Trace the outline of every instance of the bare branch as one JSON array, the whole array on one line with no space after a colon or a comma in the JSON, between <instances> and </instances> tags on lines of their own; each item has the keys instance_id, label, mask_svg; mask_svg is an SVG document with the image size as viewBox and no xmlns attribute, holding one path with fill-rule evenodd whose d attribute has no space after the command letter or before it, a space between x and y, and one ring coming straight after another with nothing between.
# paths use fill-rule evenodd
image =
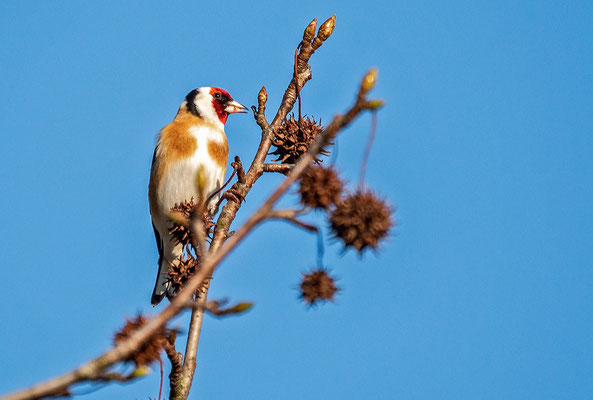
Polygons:
<instances>
[{"instance_id":1,"label":"bare branch","mask_svg":"<svg viewBox=\"0 0 593 400\"><path fill-rule=\"evenodd\" d=\"M219 316L235 315L243 313L247 311L253 307L253 303L248 302L244 302L238 303L231 307L221 308L229 301L225 299L220 300L214 300L203 302L194 302L187 305L188 308L201 309L209 313L214 316L221 317Z\"/></svg>"},{"instance_id":2,"label":"bare branch","mask_svg":"<svg viewBox=\"0 0 593 400\"><path fill-rule=\"evenodd\" d=\"M170 391L172 394L181 381L182 374L183 358L183 354L176 351L175 344L175 340L176 332L172 331L167 341L163 346L163 348L171 364L171 371L169 375L170 387Z\"/></svg>"},{"instance_id":3,"label":"bare branch","mask_svg":"<svg viewBox=\"0 0 593 400\"><path fill-rule=\"evenodd\" d=\"M294 166L294 164L283 164L267 163L263 165L263 172L273 172L280 173L286 175Z\"/></svg>"},{"instance_id":4,"label":"bare branch","mask_svg":"<svg viewBox=\"0 0 593 400\"><path fill-rule=\"evenodd\" d=\"M290 209L284 210L277 210L268 212L267 217L269 219L276 219L283 220L297 226L307 230L315 233L319 232L318 227L301 221L296 218L302 213L298 210Z\"/></svg>"},{"instance_id":5,"label":"bare branch","mask_svg":"<svg viewBox=\"0 0 593 400\"><path fill-rule=\"evenodd\" d=\"M265 86L262 87L258 95L258 105L257 110L254 106L252 108L254 115L255 120L262 130L268 129L269 124L266 119L265 114L266 103L268 98L267 93Z\"/></svg>"},{"instance_id":6,"label":"bare branch","mask_svg":"<svg viewBox=\"0 0 593 400\"><path fill-rule=\"evenodd\" d=\"M166 308L123 341L105 353L66 374L4 397L3 400L16 400L37 399L68 392L68 388L74 383L96 379L104 374L107 368L127 358L138 348L148 340L172 318L184 309L199 287L204 285L205 289L196 300L202 302L206 301L209 280L213 272L235 247L244 240L257 225L269 217L275 204L317 156L322 148L342 129L349 124L364 110L371 109L376 102L368 102L365 97L374 84L374 76L369 78L370 72L363 81L359 90L355 104L343 115L337 115L318 137L316 141L291 169L288 175L256 212L229 238L229 229L241 204L234 201L228 201L224 206L218 219L208 255L204 254L200 268L188 281ZM253 162L244 176L238 173L239 181L234 185L243 198L248 194L251 188L264 171L264 162L270 147L274 129L278 127L294 106L296 99L295 85L292 81L286 90L282 101L272 123L263 128L261 141ZM178 398L185 399L190 389L195 368L195 357L204 311L202 307L193 311L181 380L172 390L171 399ZM303 40L297 59L297 81L300 89L311 77L310 68L307 63L312 54L329 37L335 23L335 16L324 23L312 42ZM179 354L171 354L176 366L178 372L179 362ZM260 106L258 113L264 108Z\"/></svg>"},{"instance_id":7,"label":"bare branch","mask_svg":"<svg viewBox=\"0 0 593 400\"><path fill-rule=\"evenodd\" d=\"M370 132L367 141L361 162L359 177L359 187L363 188L362 187L364 183L367 166L373 142L376 134L377 126L377 116L376 112L372 112L372 116Z\"/></svg>"},{"instance_id":8,"label":"bare branch","mask_svg":"<svg viewBox=\"0 0 593 400\"><path fill-rule=\"evenodd\" d=\"M113 381L123 383L128 382L135 379L140 376L133 373L127 375L123 375L119 373L115 372L111 372L107 373L98 374L89 381L96 382L107 383Z\"/></svg>"}]
</instances>

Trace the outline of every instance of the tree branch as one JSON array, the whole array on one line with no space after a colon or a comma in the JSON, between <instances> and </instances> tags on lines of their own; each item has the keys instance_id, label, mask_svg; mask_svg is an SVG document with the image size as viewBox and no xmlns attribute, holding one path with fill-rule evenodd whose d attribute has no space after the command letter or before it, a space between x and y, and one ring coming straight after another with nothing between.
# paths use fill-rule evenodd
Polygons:
<instances>
[{"instance_id":1,"label":"tree branch","mask_svg":"<svg viewBox=\"0 0 593 400\"><path fill-rule=\"evenodd\" d=\"M280 173L286 175L294 166L294 164L283 164L267 163L263 165L263 172L273 172Z\"/></svg>"},{"instance_id":2,"label":"tree branch","mask_svg":"<svg viewBox=\"0 0 593 400\"><path fill-rule=\"evenodd\" d=\"M336 115L273 193L247 221L227 240L229 229L241 204L229 200L223 208L217 222L208 255L204 259L200 269L193 275L166 308L123 341L100 356L61 376L4 397L3 400L16 400L39 399L61 393L67 393L68 388L74 383L96 379L102 375L107 368L127 358L138 348L148 340L172 318L184 309L187 303L193 298L195 291L211 277L213 272L235 247L242 242L257 225L266 219L276 203L315 158L323 147L341 130L350 123L364 110L376 108L377 102L368 102L365 97L374 84L375 76L373 70L364 77L354 104L344 115ZM260 145L243 183L236 183L238 192L245 197L262 173L265 159L270 147L274 129L278 127L295 104L296 95L292 81L284 95L283 100L272 123L263 130ZM311 77L310 68L307 63L311 55L331 33L335 16L323 24L316 38L310 43L303 40L297 62L299 87L303 86ZM197 309L195 313L201 313L201 317L195 319L194 328L190 328L194 333L196 349L203 315L203 309ZM186 398L191 386L191 377L182 391ZM189 377L183 373L183 382ZM192 374L195 369L195 359Z\"/></svg>"},{"instance_id":3,"label":"tree branch","mask_svg":"<svg viewBox=\"0 0 593 400\"><path fill-rule=\"evenodd\" d=\"M173 330L167 342L163 347L167 356L171 363L171 371L169 375L170 391L173 392L175 387L180 383L181 376L182 372L183 362L183 354L176 351L175 346L175 340L176 332Z\"/></svg>"},{"instance_id":4,"label":"tree branch","mask_svg":"<svg viewBox=\"0 0 593 400\"><path fill-rule=\"evenodd\" d=\"M312 232L319 232L319 230L316 226L300 221L297 217L302 213L297 210L291 209L287 209L285 210L276 210L268 212L267 217L269 219L277 219L286 221L292 224Z\"/></svg>"},{"instance_id":5,"label":"tree branch","mask_svg":"<svg viewBox=\"0 0 593 400\"><path fill-rule=\"evenodd\" d=\"M313 41L307 40L312 22L305 31L301 45L301 50L297 57L296 75L290 83L284 94L282 101L271 125L267 121L265 117L265 107L268 96L264 85L258 95L258 108L253 110L256 121L262 130L262 137L255 156L246 174L233 186L233 190L244 199L264 171L263 165L270 148L274 134L274 130L278 128L287 115L294 106L296 99L295 79L301 89L311 78L310 68L308 61L316 49L331 35L335 21L335 15L323 24L327 26L324 31L320 30L317 37ZM187 398L192 383L196 365L195 360L204 313L204 309L193 309L188 336L188 345L185 357L183 379L179 386L182 391L179 396L177 392L170 394L172 400ZM227 201L218 219L209 251L210 253L217 252L227 239L230 227L241 205L238 201ZM204 296L199 300L206 301L209 286L206 285ZM319 39L319 35L323 35L323 39Z\"/></svg>"}]
</instances>

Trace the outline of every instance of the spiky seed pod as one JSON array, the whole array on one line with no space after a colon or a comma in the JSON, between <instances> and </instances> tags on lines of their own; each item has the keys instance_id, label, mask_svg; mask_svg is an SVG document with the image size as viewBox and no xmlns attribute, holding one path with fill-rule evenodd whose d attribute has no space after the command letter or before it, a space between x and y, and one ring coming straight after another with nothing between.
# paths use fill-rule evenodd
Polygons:
<instances>
[{"instance_id":1,"label":"spiky seed pod","mask_svg":"<svg viewBox=\"0 0 593 400\"><path fill-rule=\"evenodd\" d=\"M321 166L317 165L308 167L300 177L300 185L298 190L301 198L301 203L306 206L326 210L332 205L338 202L343 188L343 184L336 170L332 167L325 168Z\"/></svg>"},{"instance_id":2,"label":"spiky seed pod","mask_svg":"<svg viewBox=\"0 0 593 400\"><path fill-rule=\"evenodd\" d=\"M183 286L191 277L195 272L198 266L198 263L194 257L189 252L186 256L182 255L176 262L170 264L168 273L169 275L169 280L177 292L183 287Z\"/></svg>"},{"instance_id":3,"label":"spiky seed pod","mask_svg":"<svg viewBox=\"0 0 593 400\"><path fill-rule=\"evenodd\" d=\"M341 240L344 244L344 248L354 247L361 255L366 248L376 250L380 243L388 234L393 224L392 219L392 209L384 200L380 199L370 191L359 190L352 194L347 196L337 204L337 206L330 216L330 225L335 237Z\"/></svg>"},{"instance_id":4,"label":"spiky seed pod","mask_svg":"<svg viewBox=\"0 0 593 400\"><path fill-rule=\"evenodd\" d=\"M189 202L185 202L178 204L171 208L172 226L169 230L169 232L175 242L179 243L186 247L192 244L192 236L189 224L193 219L197 210L197 206L192 198ZM206 213L201 216L206 229L206 235L210 235L212 233L214 224Z\"/></svg>"},{"instance_id":5,"label":"spiky seed pod","mask_svg":"<svg viewBox=\"0 0 593 400\"><path fill-rule=\"evenodd\" d=\"M168 340L166 336L167 330L162 328L130 356L126 361L134 363L137 367L148 366L154 362L159 360L161 350ZM126 323L114 336L114 344L116 345L125 340L146 323L146 319L142 315L138 315L135 319L126 319Z\"/></svg>"},{"instance_id":6,"label":"spiky seed pod","mask_svg":"<svg viewBox=\"0 0 593 400\"><path fill-rule=\"evenodd\" d=\"M297 122L292 114L290 119L285 119L282 124L275 132L275 136L272 143L276 148L271 154L279 157L275 160L285 164L295 164L301 156L306 153L311 144L314 142L323 129L322 125L317 123L314 118L304 117ZM328 151L321 149L320 154L325 156L330 155ZM317 163L321 162L317 157L315 161Z\"/></svg>"},{"instance_id":7,"label":"spiky seed pod","mask_svg":"<svg viewBox=\"0 0 593 400\"><path fill-rule=\"evenodd\" d=\"M324 302L333 300L336 293L339 289L336 287L334 278L331 277L325 269L318 269L302 275L300 287L300 298L311 306L319 302Z\"/></svg>"},{"instance_id":8,"label":"spiky seed pod","mask_svg":"<svg viewBox=\"0 0 593 400\"><path fill-rule=\"evenodd\" d=\"M170 235L172 236L172 240L185 246L191 244L192 239L191 232L187 222L191 221L196 211L196 205L192 198L189 202L185 202L178 204L171 208L171 214L173 218L173 224L169 231ZM175 219L175 213L182 217L179 221ZM187 221L181 221L181 219L185 219Z\"/></svg>"},{"instance_id":9,"label":"spiky seed pod","mask_svg":"<svg viewBox=\"0 0 593 400\"><path fill-rule=\"evenodd\" d=\"M199 263L189 251L186 255L181 255L177 261L173 263L170 263L168 274L169 274L169 280L176 292L179 292L185 284L199 268ZM205 289L204 284L199 289L201 291Z\"/></svg>"}]
</instances>

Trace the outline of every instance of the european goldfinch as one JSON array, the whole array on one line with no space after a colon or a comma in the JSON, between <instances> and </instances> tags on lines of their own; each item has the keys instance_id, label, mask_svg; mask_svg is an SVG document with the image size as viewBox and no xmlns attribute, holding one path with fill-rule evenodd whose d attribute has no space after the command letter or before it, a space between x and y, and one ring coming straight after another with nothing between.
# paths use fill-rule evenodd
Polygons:
<instances>
[{"instance_id":1,"label":"european goldfinch","mask_svg":"<svg viewBox=\"0 0 593 400\"><path fill-rule=\"evenodd\" d=\"M182 103L173 121L159 132L152 162L149 186L149 204L153 227L159 253L159 269L151 301L155 307L165 295L170 299L175 293L168 280L168 273L170 264L177 262L182 254L182 245L173 242L169 233L171 226L170 209L176 204L191 200L206 199L220 188L224 180L228 156L228 144L224 130L228 115L232 113L247 112L246 108L232 99L226 91L218 88L202 87L189 92ZM211 214L215 213L220 193L204 206ZM200 175L200 185L196 184L198 171ZM198 194L198 186L202 192Z\"/></svg>"}]
</instances>

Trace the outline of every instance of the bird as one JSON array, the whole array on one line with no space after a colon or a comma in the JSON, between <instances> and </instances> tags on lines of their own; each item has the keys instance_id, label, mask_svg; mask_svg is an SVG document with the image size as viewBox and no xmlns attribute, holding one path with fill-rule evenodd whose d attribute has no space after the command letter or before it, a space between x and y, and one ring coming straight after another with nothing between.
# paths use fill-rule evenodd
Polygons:
<instances>
[{"instance_id":1,"label":"bird","mask_svg":"<svg viewBox=\"0 0 593 400\"><path fill-rule=\"evenodd\" d=\"M157 278L151 299L151 304L156 307L166 295L170 300L176 293L169 280L169 266L178 261L183 252L183 246L173 240L169 232L172 222L169 216L171 208L178 204L197 199L208 199L221 188L225 175L228 156L228 144L224 128L229 114L247 112L247 108L234 100L226 90L213 87L200 87L189 92L181 104L173 121L159 131L153 156L148 191L149 205L153 228L159 254ZM215 213L220 194L213 196L204 206L211 216Z\"/></svg>"}]
</instances>

